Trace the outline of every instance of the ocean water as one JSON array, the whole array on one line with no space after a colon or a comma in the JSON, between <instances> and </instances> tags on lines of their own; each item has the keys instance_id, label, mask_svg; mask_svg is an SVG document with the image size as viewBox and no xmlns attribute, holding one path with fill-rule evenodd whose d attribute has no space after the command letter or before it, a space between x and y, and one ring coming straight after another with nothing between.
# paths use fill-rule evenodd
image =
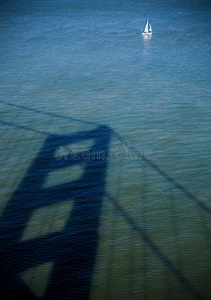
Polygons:
<instances>
[{"instance_id":1,"label":"ocean water","mask_svg":"<svg viewBox=\"0 0 211 300\"><path fill-rule=\"evenodd\" d=\"M210 195L210 129L211 111L210 100L211 8L208 1L134 1L94 1L70 0L20 1L1 1L0 41L1 45L0 101L1 121L1 198L0 206L1 226L1 299L145 299L208 299L210 294ZM153 32L152 37L141 36L147 18L151 21Z\"/></svg>"}]
</instances>

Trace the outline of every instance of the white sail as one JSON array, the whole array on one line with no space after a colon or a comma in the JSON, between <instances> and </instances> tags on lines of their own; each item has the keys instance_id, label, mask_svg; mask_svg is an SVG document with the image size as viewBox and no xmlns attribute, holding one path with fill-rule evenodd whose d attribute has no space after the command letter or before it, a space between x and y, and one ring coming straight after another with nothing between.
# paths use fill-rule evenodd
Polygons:
<instances>
[{"instance_id":1,"label":"white sail","mask_svg":"<svg viewBox=\"0 0 211 300\"><path fill-rule=\"evenodd\" d=\"M148 33L149 29L148 31L149 25L148 27L149 21L150 20L147 20L144 31L144 33Z\"/></svg>"},{"instance_id":2,"label":"white sail","mask_svg":"<svg viewBox=\"0 0 211 300\"><path fill-rule=\"evenodd\" d=\"M149 32L152 32L152 28L150 22L149 25Z\"/></svg>"}]
</instances>

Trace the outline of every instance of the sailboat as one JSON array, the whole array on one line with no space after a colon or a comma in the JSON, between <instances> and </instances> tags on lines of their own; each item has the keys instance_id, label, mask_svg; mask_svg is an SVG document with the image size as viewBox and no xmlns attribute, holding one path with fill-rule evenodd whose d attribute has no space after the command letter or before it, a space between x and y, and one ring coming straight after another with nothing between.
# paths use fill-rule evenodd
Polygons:
<instances>
[{"instance_id":1,"label":"sailboat","mask_svg":"<svg viewBox=\"0 0 211 300\"><path fill-rule=\"evenodd\" d=\"M143 32L142 35L152 35L152 29L151 25L149 21L149 20L148 18Z\"/></svg>"}]
</instances>

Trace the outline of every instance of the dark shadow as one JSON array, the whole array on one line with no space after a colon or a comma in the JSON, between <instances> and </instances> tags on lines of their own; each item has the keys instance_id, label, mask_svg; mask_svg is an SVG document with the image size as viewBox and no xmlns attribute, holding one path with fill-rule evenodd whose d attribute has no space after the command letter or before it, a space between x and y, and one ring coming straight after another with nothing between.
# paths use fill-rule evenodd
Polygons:
<instances>
[{"instance_id":1,"label":"dark shadow","mask_svg":"<svg viewBox=\"0 0 211 300\"><path fill-rule=\"evenodd\" d=\"M0 270L1 284L0 299L28 299L38 299L21 280L20 274L29 268L50 261L54 261L54 268L45 294L41 299L88 299L94 270L98 241L99 222L102 206L102 201L105 191L105 182L109 145L111 130L105 126L100 126L96 130L80 132L70 135L49 135L46 140L40 152L35 159L18 188L11 198L3 214L0 230L1 231ZM46 236L24 241L21 238L31 216L35 210L54 203L58 203L70 198L73 199L73 208L65 227L62 231L52 233ZM84 173L78 180L47 188L43 187L47 177L51 172L65 167L83 164ZM55 159L55 153L61 146L90 139L94 140L94 145L85 156L80 154Z\"/></svg>"}]
</instances>

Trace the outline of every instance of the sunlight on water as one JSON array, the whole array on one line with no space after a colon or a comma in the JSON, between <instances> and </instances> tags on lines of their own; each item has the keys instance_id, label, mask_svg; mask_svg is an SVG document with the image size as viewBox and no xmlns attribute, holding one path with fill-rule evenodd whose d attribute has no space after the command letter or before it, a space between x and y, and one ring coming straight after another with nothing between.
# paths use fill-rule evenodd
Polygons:
<instances>
[{"instance_id":1,"label":"sunlight on water","mask_svg":"<svg viewBox=\"0 0 211 300\"><path fill-rule=\"evenodd\" d=\"M21 238L21 242L31 239L34 239L41 236L45 236L54 232L60 231L65 228L66 223L69 218L73 200L69 200L69 201L62 202L58 204L54 204L46 206L43 207L36 210L35 211L31 216L28 223L27 227L26 227L22 237Z\"/></svg>"}]
</instances>

